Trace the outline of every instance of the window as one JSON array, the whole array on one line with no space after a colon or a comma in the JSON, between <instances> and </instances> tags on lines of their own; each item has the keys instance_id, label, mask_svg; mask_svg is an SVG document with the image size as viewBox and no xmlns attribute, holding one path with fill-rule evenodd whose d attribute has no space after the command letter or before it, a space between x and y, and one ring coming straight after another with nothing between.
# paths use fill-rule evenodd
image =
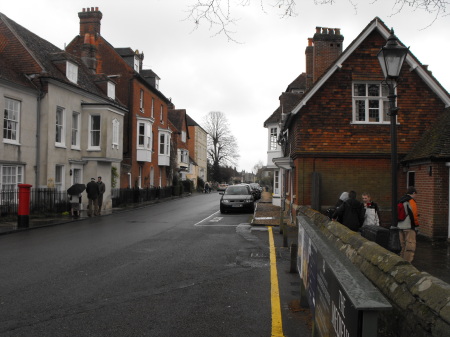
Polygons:
<instances>
[{"instance_id":1,"label":"window","mask_svg":"<svg viewBox=\"0 0 450 337\"><path fill-rule=\"evenodd\" d=\"M77 83L78 73L78 66L75 64L71 62L67 61L66 66L66 76L70 82Z\"/></svg>"},{"instance_id":2,"label":"window","mask_svg":"<svg viewBox=\"0 0 450 337\"><path fill-rule=\"evenodd\" d=\"M169 145L169 135L165 133L161 133L160 136L159 150L159 154L168 156L170 154L169 149L170 149Z\"/></svg>"},{"instance_id":3,"label":"window","mask_svg":"<svg viewBox=\"0 0 450 337\"><path fill-rule=\"evenodd\" d=\"M10 98L5 98L4 120L3 127L3 138L5 142L18 143L19 139L19 126L20 108L21 102Z\"/></svg>"},{"instance_id":4,"label":"window","mask_svg":"<svg viewBox=\"0 0 450 337\"><path fill-rule=\"evenodd\" d=\"M164 124L163 115L163 105L161 105L160 110L160 120L161 124Z\"/></svg>"},{"instance_id":5,"label":"window","mask_svg":"<svg viewBox=\"0 0 450 337\"><path fill-rule=\"evenodd\" d=\"M90 118L89 145L90 149L100 149L100 136L101 128L100 130L101 123L101 119L99 115L91 115Z\"/></svg>"},{"instance_id":6,"label":"window","mask_svg":"<svg viewBox=\"0 0 450 337\"><path fill-rule=\"evenodd\" d=\"M119 147L119 133L120 129L119 128L120 124L118 120L117 119L113 119L112 124L112 147L118 149Z\"/></svg>"},{"instance_id":7,"label":"window","mask_svg":"<svg viewBox=\"0 0 450 337\"><path fill-rule=\"evenodd\" d=\"M277 128L270 128L270 150L277 150Z\"/></svg>"},{"instance_id":8,"label":"window","mask_svg":"<svg viewBox=\"0 0 450 337\"><path fill-rule=\"evenodd\" d=\"M279 194L280 190L279 192L279 171L277 170L275 171L274 172L274 194Z\"/></svg>"},{"instance_id":9,"label":"window","mask_svg":"<svg viewBox=\"0 0 450 337\"><path fill-rule=\"evenodd\" d=\"M72 171L72 178L73 184L78 183L83 183L82 180L82 172L81 168L73 168Z\"/></svg>"},{"instance_id":10,"label":"window","mask_svg":"<svg viewBox=\"0 0 450 337\"><path fill-rule=\"evenodd\" d=\"M137 72L139 72L139 60L138 56L134 56L134 70Z\"/></svg>"},{"instance_id":11,"label":"window","mask_svg":"<svg viewBox=\"0 0 450 337\"><path fill-rule=\"evenodd\" d=\"M148 150L151 150L152 146L152 133L151 129L152 125L147 121L141 121L139 122L138 123L138 147L141 148Z\"/></svg>"},{"instance_id":12,"label":"window","mask_svg":"<svg viewBox=\"0 0 450 337\"><path fill-rule=\"evenodd\" d=\"M62 165L56 165L55 168L55 187L58 191L62 191L63 189L63 184L64 170L64 166Z\"/></svg>"},{"instance_id":13,"label":"window","mask_svg":"<svg viewBox=\"0 0 450 337\"><path fill-rule=\"evenodd\" d=\"M153 187L154 185L154 169L152 166L150 169L150 186Z\"/></svg>"},{"instance_id":14,"label":"window","mask_svg":"<svg viewBox=\"0 0 450 337\"><path fill-rule=\"evenodd\" d=\"M180 162L184 163L188 163L189 162L188 157L188 151L184 150L180 150Z\"/></svg>"},{"instance_id":15,"label":"window","mask_svg":"<svg viewBox=\"0 0 450 337\"><path fill-rule=\"evenodd\" d=\"M79 149L80 147L80 114L77 112L73 112L72 115L72 137L71 142L72 148Z\"/></svg>"},{"instance_id":16,"label":"window","mask_svg":"<svg viewBox=\"0 0 450 337\"><path fill-rule=\"evenodd\" d=\"M108 97L114 100L115 98L115 85L114 83L109 81L107 84L107 93Z\"/></svg>"},{"instance_id":17,"label":"window","mask_svg":"<svg viewBox=\"0 0 450 337\"><path fill-rule=\"evenodd\" d=\"M388 91L388 87L379 83L353 83L353 122L360 123L386 123L390 121L388 114L389 110Z\"/></svg>"},{"instance_id":18,"label":"window","mask_svg":"<svg viewBox=\"0 0 450 337\"><path fill-rule=\"evenodd\" d=\"M186 131L182 131L181 134L181 138L182 142L186 142Z\"/></svg>"},{"instance_id":19,"label":"window","mask_svg":"<svg viewBox=\"0 0 450 337\"><path fill-rule=\"evenodd\" d=\"M144 92L141 88L140 93L140 112L143 113L144 113Z\"/></svg>"},{"instance_id":20,"label":"window","mask_svg":"<svg viewBox=\"0 0 450 337\"><path fill-rule=\"evenodd\" d=\"M154 98L152 98L151 103L151 117L154 118Z\"/></svg>"},{"instance_id":21,"label":"window","mask_svg":"<svg viewBox=\"0 0 450 337\"><path fill-rule=\"evenodd\" d=\"M407 174L407 187L411 186L415 186L415 172L413 171L408 171Z\"/></svg>"},{"instance_id":22,"label":"window","mask_svg":"<svg viewBox=\"0 0 450 337\"><path fill-rule=\"evenodd\" d=\"M23 183L23 166L0 165L0 173L1 177L0 182L0 190L6 191L9 190L16 190L18 184Z\"/></svg>"},{"instance_id":23,"label":"window","mask_svg":"<svg viewBox=\"0 0 450 337\"><path fill-rule=\"evenodd\" d=\"M64 108L61 107L57 107L56 114L56 128L55 141L56 145L60 146L64 146L65 144L65 119Z\"/></svg>"}]
</instances>

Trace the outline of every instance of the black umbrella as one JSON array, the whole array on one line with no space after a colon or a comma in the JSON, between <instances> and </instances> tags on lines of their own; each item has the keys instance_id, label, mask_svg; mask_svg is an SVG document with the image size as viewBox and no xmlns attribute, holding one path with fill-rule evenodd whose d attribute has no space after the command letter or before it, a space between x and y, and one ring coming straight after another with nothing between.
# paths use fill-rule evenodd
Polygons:
<instances>
[{"instance_id":1,"label":"black umbrella","mask_svg":"<svg viewBox=\"0 0 450 337\"><path fill-rule=\"evenodd\" d=\"M67 193L70 195L77 195L83 192L86 188L85 184L73 184L67 191Z\"/></svg>"}]
</instances>

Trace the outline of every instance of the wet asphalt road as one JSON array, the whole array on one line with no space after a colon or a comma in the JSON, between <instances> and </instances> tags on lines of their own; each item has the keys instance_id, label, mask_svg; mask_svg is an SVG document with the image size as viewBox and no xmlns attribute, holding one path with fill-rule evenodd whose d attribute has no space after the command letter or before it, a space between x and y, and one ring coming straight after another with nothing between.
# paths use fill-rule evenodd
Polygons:
<instances>
[{"instance_id":1,"label":"wet asphalt road","mask_svg":"<svg viewBox=\"0 0 450 337\"><path fill-rule=\"evenodd\" d=\"M98 217L59 226L0 236L0 336L59 336L267 336L271 336L270 273L268 237L266 228L252 228L248 224L251 214L220 214L218 210L219 194L207 194L184 198L108 216ZM303 313L291 308L298 297L298 275L289 273L288 250L282 248L277 252L279 259L279 269L285 336L308 336L307 319ZM275 244L281 247L281 236L277 235Z\"/></svg>"}]
</instances>

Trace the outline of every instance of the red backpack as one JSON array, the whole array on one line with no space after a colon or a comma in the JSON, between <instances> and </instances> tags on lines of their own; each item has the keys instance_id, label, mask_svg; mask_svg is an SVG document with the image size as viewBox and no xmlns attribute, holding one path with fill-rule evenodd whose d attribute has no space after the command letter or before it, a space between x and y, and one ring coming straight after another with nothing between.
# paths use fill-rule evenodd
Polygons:
<instances>
[{"instance_id":1,"label":"red backpack","mask_svg":"<svg viewBox=\"0 0 450 337\"><path fill-rule=\"evenodd\" d=\"M397 205L397 217L398 221L404 221L408 215L408 214L405 210L404 204L401 202L400 201Z\"/></svg>"}]
</instances>

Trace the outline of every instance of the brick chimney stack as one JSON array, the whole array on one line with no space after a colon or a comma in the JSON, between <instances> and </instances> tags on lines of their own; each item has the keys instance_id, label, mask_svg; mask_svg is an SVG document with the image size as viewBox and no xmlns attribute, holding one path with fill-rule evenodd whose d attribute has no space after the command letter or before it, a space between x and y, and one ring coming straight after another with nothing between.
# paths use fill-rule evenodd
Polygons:
<instances>
[{"instance_id":1,"label":"brick chimney stack","mask_svg":"<svg viewBox=\"0 0 450 337\"><path fill-rule=\"evenodd\" d=\"M306 89L308 89L312 87L313 81L313 53L314 51L313 40L312 38L308 38L308 46L307 46L305 51L306 67Z\"/></svg>"},{"instance_id":2,"label":"brick chimney stack","mask_svg":"<svg viewBox=\"0 0 450 337\"><path fill-rule=\"evenodd\" d=\"M87 33L92 34L96 36L100 35L100 30L102 15L98 7L93 7L89 8L83 8L81 12L77 13L80 19L80 36L84 36Z\"/></svg>"},{"instance_id":3,"label":"brick chimney stack","mask_svg":"<svg viewBox=\"0 0 450 337\"><path fill-rule=\"evenodd\" d=\"M316 32L313 37L308 39L308 46L305 51L306 57L307 89L322 76L325 71L337 58L342 53L344 36L340 32L340 28L334 28L316 27Z\"/></svg>"},{"instance_id":4,"label":"brick chimney stack","mask_svg":"<svg viewBox=\"0 0 450 337\"><path fill-rule=\"evenodd\" d=\"M82 12L79 12L78 15L80 19L80 35L83 39L83 43L81 53L81 59L92 72L95 73L97 72L97 50L98 38L100 35L100 29L102 14L97 7L86 8L88 9L83 8Z\"/></svg>"}]
</instances>

